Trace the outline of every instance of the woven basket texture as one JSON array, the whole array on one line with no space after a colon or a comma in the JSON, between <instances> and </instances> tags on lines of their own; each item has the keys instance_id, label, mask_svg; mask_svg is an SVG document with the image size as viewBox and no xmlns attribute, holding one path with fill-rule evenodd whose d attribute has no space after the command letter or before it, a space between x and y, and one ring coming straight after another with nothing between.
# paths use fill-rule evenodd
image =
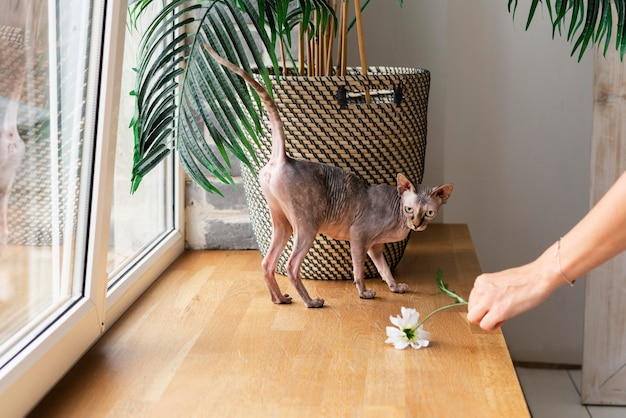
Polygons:
<instances>
[{"instance_id":1,"label":"woven basket texture","mask_svg":"<svg viewBox=\"0 0 626 418\"><path fill-rule=\"evenodd\" d=\"M338 166L356 174L369 184L389 183L395 186L397 173L403 173L416 183L422 183L426 146L428 97L430 84L430 74L427 70L407 68L369 67L367 75L362 75L359 67L349 68L347 77L280 77L280 84L273 81L274 96L285 127L287 153L291 156ZM335 240L319 234L301 266L301 277L309 279L353 279L349 242ZM246 196L250 212L251 222L260 251L264 257L269 248L272 232L271 217L256 174L242 167ZM255 167L256 172L267 163L271 154L270 125L265 112L263 122L264 139L256 150L259 163ZM386 244L384 254L391 269L401 260L408 238L400 242ZM286 275L285 265L292 250L292 238L279 259L277 273ZM378 277L378 273L372 261L368 257L365 269L366 278ZM369 104L365 103L366 90L371 99Z\"/></svg>"},{"instance_id":2,"label":"woven basket texture","mask_svg":"<svg viewBox=\"0 0 626 418\"><path fill-rule=\"evenodd\" d=\"M55 175L55 182L59 188L59 202L53 202L52 192L52 151L49 128L50 113L49 88L49 66L47 44L43 50L35 50L27 44L23 29L4 26L0 26L0 96L6 96L16 83L15 74L27 72L20 99L17 124L19 133L26 146L26 152L15 178L10 192L8 212L9 243L16 245L51 245L53 238L53 228L60 229L57 234L63 241L63 230L67 227L66 211L62 209L53 215L53 208L67 208L70 204L76 211L78 195L66 196L69 182L77 182L77 173L70 173L68 166L64 161L70 150L70 141L58 141L58 149L55 158L58 171ZM64 122L59 116L59 125ZM58 80L62 85L65 80Z\"/></svg>"}]
</instances>

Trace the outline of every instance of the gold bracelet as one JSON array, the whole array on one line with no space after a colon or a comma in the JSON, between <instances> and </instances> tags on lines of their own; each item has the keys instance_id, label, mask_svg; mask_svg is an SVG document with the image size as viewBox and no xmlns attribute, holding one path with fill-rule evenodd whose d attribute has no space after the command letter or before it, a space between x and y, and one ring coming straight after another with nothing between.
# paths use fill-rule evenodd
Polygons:
<instances>
[{"instance_id":1,"label":"gold bracelet","mask_svg":"<svg viewBox=\"0 0 626 418\"><path fill-rule=\"evenodd\" d=\"M562 277L570 286L574 286L575 279L574 281L569 280L562 270L561 266L560 255L560 245L562 238L563 237L560 237L556 244L556 250L555 255L557 260L557 264L559 272Z\"/></svg>"}]
</instances>

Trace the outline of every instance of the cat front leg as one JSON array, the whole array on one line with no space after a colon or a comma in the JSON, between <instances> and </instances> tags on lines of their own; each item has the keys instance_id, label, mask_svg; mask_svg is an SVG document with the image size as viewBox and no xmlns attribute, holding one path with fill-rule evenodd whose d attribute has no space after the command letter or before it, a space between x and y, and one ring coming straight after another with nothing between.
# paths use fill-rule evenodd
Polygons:
<instances>
[{"instance_id":1,"label":"cat front leg","mask_svg":"<svg viewBox=\"0 0 626 418\"><path fill-rule=\"evenodd\" d=\"M369 249L368 254L374 263L381 277L387 284L390 290L395 293L405 293L408 289L408 285L404 283L396 283L395 279L394 279L383 252L384 244L378 244L373 246Z\"/></svg>"},{"instance_id":2,"label":"cat front leg","mask_svg":"<svg viewBox=\"0 0 626 418\"><path fill-rule=\"evenodd\" d=\"M376 293L374 289L367 289L364 280L364 268L366 253L363 245L355 242L351 240L351 253L353 268L354 282L357 288L360 298L367 299L371 299L375 297Z\"/></svg>"}]
</instances>

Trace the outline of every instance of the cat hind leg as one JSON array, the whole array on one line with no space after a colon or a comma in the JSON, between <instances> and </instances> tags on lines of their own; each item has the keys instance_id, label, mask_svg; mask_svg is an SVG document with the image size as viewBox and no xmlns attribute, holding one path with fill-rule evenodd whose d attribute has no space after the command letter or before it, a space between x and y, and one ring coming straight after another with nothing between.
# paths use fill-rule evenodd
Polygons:
<instances>
[{"instance_id":1,"label":"cat hind leg","mask_svg":"<svg viewBox=\"0 0 626 418\"><path fill-rule=\"evenodd\" d=\"M291 282L298 292L303 300L306 306L310 308L321 308L324 304L324 299L320 298L311 298L302 281L300 274L300 268L302 263L313 243L317 233L315 229L311 228L305 228L305 231L297 229L294 235L294 241L293 250L286 267L288 276Z\"/></svg>"},{"instance_id":2,"label":"cat hind leg","mask_svg":"<svg viewBox=\"0 0 626 418\"><path fill-rule=\"evenodd\" d=\"M282 294L275 277L275 272L277 264L281 254L287 243L292 232L291 227L285 218L278 214L272 213L272 221L273 225L271 242L268 250L262 262L262 268L265 280L269 290L272 302L278 304L291 304L292 298L287 294Z\"/></svg>"}]
</instances>

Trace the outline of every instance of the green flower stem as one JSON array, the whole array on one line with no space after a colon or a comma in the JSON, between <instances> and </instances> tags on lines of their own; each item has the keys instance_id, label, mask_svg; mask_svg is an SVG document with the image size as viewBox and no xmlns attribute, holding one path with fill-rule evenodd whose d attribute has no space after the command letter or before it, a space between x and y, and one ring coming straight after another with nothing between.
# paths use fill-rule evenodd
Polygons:
<instances>
[{"instance_id":1,"label":"green flower stem","mask_svg":"<svg viewBox=\"0 0 626 418\"><path fill-rule=\"evenodd\" d=\"M436 272L436 280L439 287L442 293L450 297L458 303L467 303L467 301L459 296L453 291L448 289L448 285L443 281L443 274L440 268Z\"/></svg>"},{"instance_id":2,"label":"green flower stem","mask_svg":"<svg viewBox=\"0 0 626 418\"><path fill-rule=\"evenodd\" d=\"M422 326L434 315L441 311L455 307L469 304L465 301L462 302L459 302L443 306L439 308L438 308L430 313L417 325L416 329L418 329Z\"/></svg>"}]
</instances>

